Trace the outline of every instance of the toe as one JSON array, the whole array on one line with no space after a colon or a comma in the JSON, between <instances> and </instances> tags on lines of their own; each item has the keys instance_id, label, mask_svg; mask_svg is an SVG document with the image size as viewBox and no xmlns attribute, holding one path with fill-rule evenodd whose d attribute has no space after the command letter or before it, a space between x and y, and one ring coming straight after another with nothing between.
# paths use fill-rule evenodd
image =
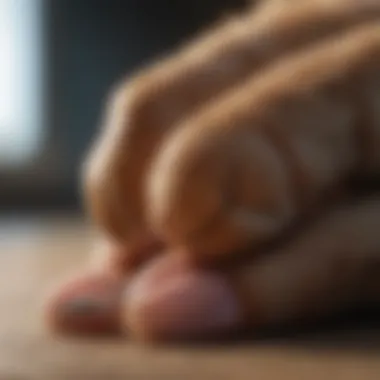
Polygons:
<instances>
[{"instance_id":1,"label":"toe","mask_svg":"<svg viewBox=\"0 0 380 380\"><path fill-rule=\"evenodd\" d=\"M243 314L236 296L226 279L220 274L193 268L186 262L172 256L158 259L147 268L132 282L125 299L125 307L123 313L123 320L137 337L150 340L188 340L223 336L235 331L243 325Z\"/></svg>"},{"instance_id":2,"label":"toe","mask_svg":"<svg viewBox=\"0 0 380 380\"><path fill-rule=\"evenodd\" d=\"M108 334L121 332L120 315L120 307L121 295L126 283L126 279L115 276L108 276L104 274L95 273L82 276L63 284L53 296L49 298L46 310L46 315L48 323L53 330L60 333L82 335Z\"/></svg>"}]
</instances>

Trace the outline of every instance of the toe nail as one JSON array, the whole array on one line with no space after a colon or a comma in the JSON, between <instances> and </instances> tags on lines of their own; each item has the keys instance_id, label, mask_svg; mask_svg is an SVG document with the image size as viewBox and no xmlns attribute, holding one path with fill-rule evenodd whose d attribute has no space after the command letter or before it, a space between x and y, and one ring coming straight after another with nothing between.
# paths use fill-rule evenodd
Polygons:
<instances>
[{"instance_id":1,"label":"toe nail","mask_svg":"<svg viewBox=\"0 0 380 380\"><path fill-rule=\"evenodd\" d=\"M105 305L98 300L90 298L85 297L81 298L78 297L67 302L62 305L62 312L67 315L86 316L100 313L105 309Z\"/></svg>"}]
</instances>

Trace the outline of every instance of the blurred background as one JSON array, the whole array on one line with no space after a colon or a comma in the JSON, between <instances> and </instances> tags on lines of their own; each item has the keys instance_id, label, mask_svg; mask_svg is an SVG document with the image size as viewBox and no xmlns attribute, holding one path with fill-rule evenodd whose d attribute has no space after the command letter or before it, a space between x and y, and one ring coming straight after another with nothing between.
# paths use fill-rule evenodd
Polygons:
<instances>
[{"instance_id":1,"label":"blurred background","mask_svg":"<svg viewBox=\"0 0 380 380\"><path fill-rule=\"evenodd\" d=\"M106 96L113 85L127 74L131 74L139 67L172 50L203 29L220 16L244 6L245 0L160 0L0 0L0 212L56 210L80 210L81 201L78 183L80 164L98 127Z\"/></svg>"}]
</instances>

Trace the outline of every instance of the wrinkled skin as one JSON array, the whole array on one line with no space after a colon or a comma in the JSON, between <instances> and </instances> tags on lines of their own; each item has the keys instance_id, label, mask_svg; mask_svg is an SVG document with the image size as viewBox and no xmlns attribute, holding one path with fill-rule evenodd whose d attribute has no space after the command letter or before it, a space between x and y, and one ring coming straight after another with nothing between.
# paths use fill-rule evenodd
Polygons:
<instances>
[{"instance_id":1,"label":"wrinkled skin","mask_svg":"<svg viewBox=\"0 0 380 380\"><path fill-rule=\"evenodd\" d=\"M129 331L140 339L157 340L215 337L232 333L243 328L257 328L301 320L310 321L361 303L377 303L380 298L380 240L377 235L380 218L380 198L373 184L380 173L380 2L366 0L314 0L307 3L271 2L218 26L171 56L122 83L111 96L103 126L84 166L84 193L89 212L103 234L103 260L98 270L91 270L61 287L56 295L48 300L47 317L52 327L61 333L92 334ZM366 196L354 193L352 179L366 191Z\"/></svg>"}]
</instances>

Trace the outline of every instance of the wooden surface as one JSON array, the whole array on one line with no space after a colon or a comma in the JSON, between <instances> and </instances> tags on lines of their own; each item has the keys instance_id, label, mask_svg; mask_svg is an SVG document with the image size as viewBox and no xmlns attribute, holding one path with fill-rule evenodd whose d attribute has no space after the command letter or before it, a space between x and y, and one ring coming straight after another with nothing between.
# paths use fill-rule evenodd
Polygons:
<instances>
[{"instance_id":1,"label":"wooden surface","mask_svg":"<svg viewBox=\"0 0 380 380\"><path fill-rule=\"evenodd\" d=\"M126 339L95 340L91 341L52 337L44 328L40 314L42 300L52 283L84 263L90 249L92 233L77 218L63 217L8 218L0 222L0 380L58 380L71 379L75 380L162 379L298 379L346 379L380 379L380 331L363 329L311 337L305 340L265 340L205 347L146 347Z\"/></svg>"}]
</instances>

